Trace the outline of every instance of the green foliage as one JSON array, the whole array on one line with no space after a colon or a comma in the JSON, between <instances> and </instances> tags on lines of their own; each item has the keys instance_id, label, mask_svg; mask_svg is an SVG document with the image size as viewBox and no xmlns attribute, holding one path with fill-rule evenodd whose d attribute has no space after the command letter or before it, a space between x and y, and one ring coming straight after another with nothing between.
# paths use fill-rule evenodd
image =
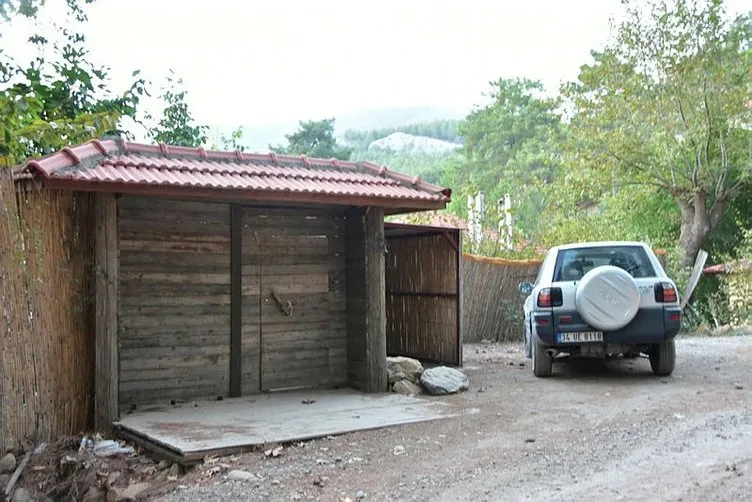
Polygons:
<instances>
[{"instance_id":1,"label":"green foliage","mask_svg":"<svg viewBox=\"0 0 752 502\"><path fill-rule=\"evenodd\" d=\"M243 128L244 127L240 126L232 132L229 137L222 134L220 138L220 142L223 150L228 151L241 151L241 152L245 150L245 146L241 145L240 142L243 136Z\"/></svg>"},{"instance_id":2,"label":"green foliage","mask_svg":"<svg viewBox=\"0 0 752 502\"><path fill-rule=\"evenodd\" d=\"M349 160L352 153L351 149L338 145L334 135L334 126L335 118L318 121L300 121L298 130L294 133L285 136L288 142L287 146L280 145L276 146L268 145L271 150L278 153L294 155L304 155L315 158L336 158L340 160Z\"/></svg>"},{"instance_id":3,"label":"green foliage","mask_svg":"<svg viewBox=\"0 0 752 502\"><path fill-rule=\"evenodd\" d=\"M472 111L460 128L460 132L465 139L462 152L466 160L457 170L455 180L483 188L486 193L495 199L510 191L538 180L550 180L558 164L556 144L560 128L560 118L554 113L558 102L542 96L542 83L525 79L501 79L491 84L490 104Z\"/></svg>"},{"instance_id":4,"label":"green foliage","mask_svg":"<svg viewBox=\"0 0 752 502\"><path fill-rule=\"evenodd\" d=\"M461 144L463 140L459 132L459 126L460 122L456 120L436 120L436 121L417 123L398 127L394 127L367 131L358 131L350 129L344 132L344 140L358 149L367 149L372 142L386 137L396 132L401 132L417 136L423 136L450 142Z\"/></svg>"},{"instance_id":5,"label":"green foliage","mask_svg":"<svg viewBox=\"0 0 752 502\"><path fill-rule=\"evenodd\" d=\"M23 64L16 61L6 53L0 51L0 157L0 165L12 166L30 157L45 155L69 144L85 141L93 137L122 132L119 124L123 117L135 118L136 110L141 98L147 94L146 82L134 72L134 81L126 91L118 95L108 91L107 69L90 62L84 36L74 28L87 18L78 2L68 0L70 16L76 21L72 27L60 27L63 41L52 43L40 35L32 35L29 41L40 48L39 55L31 62ZM14 14L30 17L37 14L43 2L5 2L2 13L7 17ZM50 58L44 57L42 49L52 45Z\"/></svg>"},{"instance_id":6,"label":"green foliage","mask_svg":"<svg viewBox=\"0 0 752 502\"><path fill-rule=\"evenodd\" d=\"M677 202L682 218L680 244L684 250L684 265L691 264L697 251L724 217L727 206L748 186L752 167L749 156L750 134L750 112L745 106L749 98L751 64L749 42L752 31L752 17L741 17L731 24L725 23L722 0L675 0L668 2L626 2L628 16L605 51L593 54L594 62L581 68L578 82L565 86L563 92L574 112L567 152L569 163L584 165L604 178L615 174L628 182L654 186Z\"/></svg>"},{"instance_id":7,"label":"green foliage","mask_svg":"<svg viewBox=\"0 0 752 502\"><path fill-rule=\"evenodd\" d=\"M149 130L149 135L154 142L180 146L195 147L201 146L206 142L208 126L196 124L188 108L186 100L186 91L181 88L183 80L175 77L171 69L170 74L167 78L167 86L162 89L162 99L165 105L157 125Z\"/></svg>"}]
</instances>

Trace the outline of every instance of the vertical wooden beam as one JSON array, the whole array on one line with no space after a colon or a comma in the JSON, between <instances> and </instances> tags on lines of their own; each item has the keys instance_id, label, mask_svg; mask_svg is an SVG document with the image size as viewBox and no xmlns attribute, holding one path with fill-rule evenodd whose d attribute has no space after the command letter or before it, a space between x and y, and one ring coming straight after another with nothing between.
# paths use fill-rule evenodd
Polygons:
<instances>
[{"instance_id":1,"label":"vertical wooden beam","mask_svg":"<svg viewBox=\"0 0 752 502\"><path fill-rule=\"evenodd\" d=\"M388 388L386 361L386 296L385 273L385 259L386 245L384 231L384 209L377 207L368 207L364 214L365 261L364 274L366 295L365 300L366 376L366 392L386 392Z\"/></svg>"},{"instance_id":2,"label":"vertical wooden beam","mask_svg":"<svg viewBox=\"0 0 752 502\"><path fill-rule=\"evenodd\" d=\"M109 430L113 422L118 419L118 388L119 384L118 331L117 311L118 307L118 289L119 245L118 240L117 199L114 193L96 193L95 200L95 349L96 356L95 367L95 426L97 430L104 431Z\"/></svg>"},{"instance_id":3,"label":"vertical wooden beam","mask_svg":"<svg viewBox=\"0 0 752 502\"><path fill-rule=\"evenodd\" d=\"M463 245L462 230L458 228L457 233L457 292L457 356L458 360L457 365L462 367L463 363L463 336L464 332L463 319L463 312L464 308L463 301L463 289L464 285L463 272Z\"/></svg>"},{"instance_id":4,"label":"vertical wooden beam","mask_svg":"<svg viewBox=\"0 0 752 502\"><path fill-rule=\"evenodd\" d=\"M229 397L241 397L242 371L242 252L242 227L243 213L242 206L231 205L231 294L230 315L231 319L230 354L230 382Z\"/></svg>"},{"instance_id":5,"label":"vertical wooden beam","mask_svg":"<svg viewBox=\"0 0 752 502\"><path fill-rule=\"evenodd\" d=\"M364 212L362 208L357 207L348 209L345 213L346 284L347 298L347 374L350 387L364 391L366 390L366 358L365 313L366 303L365 294L365 250L364 225Z\"/></svg>"}]
</instances>

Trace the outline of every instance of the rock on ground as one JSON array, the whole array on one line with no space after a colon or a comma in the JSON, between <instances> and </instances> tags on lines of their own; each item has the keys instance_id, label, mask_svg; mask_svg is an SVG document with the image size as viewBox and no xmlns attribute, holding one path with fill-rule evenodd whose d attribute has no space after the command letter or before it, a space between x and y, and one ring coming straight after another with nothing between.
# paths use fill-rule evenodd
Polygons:
<instances>
[{"instance_id":1,"label":"rock on ground","mask_svg":"<svg viewBox=\"0 0 752 502\"><path fill-rule=\"evenodd\" d=\"M11 502L33 502L34 499L31 493L28 489L22 487L16 489L11 499Z\"/></svg>"},{"instance_id":2,"label":"rock on ground","mask_svg":"<svg viewBox=\"0 0 752 502\"><path fill-rule=\"evenodd\" d=\"M387 369L388 377L390 382L395 382L400 380L398 377L400 373L404 374L404 378L414 383L419 383L421 375L424 371L421 362L415 359L401 356L396 357L387 357Z\"/></svg>"},{"instance_id":3,"label":"rock on ground","mask_svg":"<svg viewBox=\"0 0 752 502\"><path fill-rule=\"evenodd\" d=\"M418 395L422 393L422 387L408 380L401 380L394 383L393 390L394 392L405 395L412 396Z\"/></svg>"},{"instance_id":4,"label":"rock on ground","mask_svg":"<svg viewBox=\"0 0 752 502\"><path fill-rule=\"evenodd\" d=\"M129 485L126 489L122 491L118 491L117 500L122 500L126 501L131 500L135 500L144 492L150 488L150 484L145 482L141 483L137 483Z\"/></svg>"},{"instance_id":5,"label":"rock on ground","mask_svg":"<svg viewBox=\"0 0 752 502\"><path fill-rule=\"evenodd\" d=\"M16 465L16 458L11 452L0 458L0 474L11 473L15 469Z\"/></svg>"},{"instance_id":6,"label":"rock on ground","mask_svg":"<svg viewBox=\"0 0 752 502\"><path fill-rule=\"evenodd\" d=\"M228 479L234 481L250 481L255 479L255 475L249 472L241 470L233 470L228 473Z\"/></svg>"},{"instance_id":7,"label":"rock on ground","mask_svg":"<svg viewBox=\"0 0 752 502\"><path fill-rule=\"evenodd\" d=\"M435 395L452 394L469 389L469 381L467 375L456 369L442 366L425 370L421 376L420 382L428 393Z\"/></svg>"}]
</instances>

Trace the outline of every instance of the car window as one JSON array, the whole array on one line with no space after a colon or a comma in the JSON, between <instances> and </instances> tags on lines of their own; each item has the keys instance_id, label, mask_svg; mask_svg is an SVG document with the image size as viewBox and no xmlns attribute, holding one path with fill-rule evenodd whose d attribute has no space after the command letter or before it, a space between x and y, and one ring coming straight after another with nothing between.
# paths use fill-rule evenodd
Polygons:
<instances>
[{"instance_id":1,"label":"car window","mask_svg":"<svg viewBox=\"0 0 752 502\"><path fill-rule=\"evenodd\" d=\"M544 260L539 268L534 284L536 286L541 282L542 276L543 273L546 268L546 266L551 260L552 255L553 257L553 252L548 252L544 259Z\"/></svg>"},{"instance_id":2,"label":"car window","mask_svg":"<svg viewBox=\"0 0 752 502\"><path fill-rule=\"evenodd\" d=\"M581 279L586 273L594 268L605 265L616 266L625 270L636 278L656 277L655 271L644 249L639 246L609 246L605 247L579 248L563 250L559 252L554 274L554 281L576 281Z\"/></svg>"}]
</instances>

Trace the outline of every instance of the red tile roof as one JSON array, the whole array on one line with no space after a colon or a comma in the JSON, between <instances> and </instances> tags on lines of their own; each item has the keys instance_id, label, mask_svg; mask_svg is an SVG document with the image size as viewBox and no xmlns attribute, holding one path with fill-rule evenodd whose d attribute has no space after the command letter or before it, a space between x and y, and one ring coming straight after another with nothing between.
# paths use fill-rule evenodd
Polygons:
<instances>
[{"instance_id":1,"label":"red tile roof","mask_svg":"<svg viewBox=\"0 0 752 502\"><path fill-rule=\"evenodd\" d=\"M75 147L67 147L51 155L30 161L15 172L17 178L30 177L43 180L50 188L55 188L163 195L299 202L381 206L406 210L444 208L451 198L451 191L421 181L419 177L409 177L368 162L339 161L335 159L318 159L295 156L210 151L200 148L138 144L115 139L91 141Z\"/></svg>"}]
</instances>

